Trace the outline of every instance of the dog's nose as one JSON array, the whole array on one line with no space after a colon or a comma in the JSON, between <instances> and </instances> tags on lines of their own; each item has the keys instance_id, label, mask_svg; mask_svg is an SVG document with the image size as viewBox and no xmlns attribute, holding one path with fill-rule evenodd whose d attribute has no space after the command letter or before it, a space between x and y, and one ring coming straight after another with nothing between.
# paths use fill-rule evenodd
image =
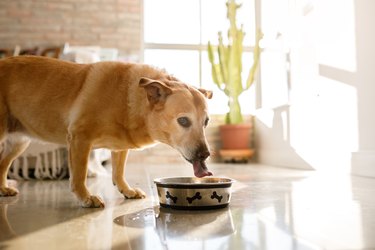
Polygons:
<instances>
[{"instance_id":1,"label":"dog's nose","mask_svg":"<svg viewBox=\"0 0 375 250\"><path fill-rule=\"evenodd\" d=\"M196 155L199 160L203 160L207 159L210 155L210 153L206 147L204 147L203 151L201 147L201 150L198 150L197 155Z\"/></svg>"}]
</instances>

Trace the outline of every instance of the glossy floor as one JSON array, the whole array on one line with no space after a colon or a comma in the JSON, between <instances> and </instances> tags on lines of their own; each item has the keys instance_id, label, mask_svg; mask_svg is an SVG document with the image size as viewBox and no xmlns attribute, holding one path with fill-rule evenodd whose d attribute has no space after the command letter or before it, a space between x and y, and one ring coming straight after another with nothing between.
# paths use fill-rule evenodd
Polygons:
<instances>
[{"instance_id":1,"label":"glossy floor","mask_svg":"<svg viewBox=\"0 0 375 250\"><path fill-rule=\"evenodd\" d=\"M124 200L112 184L109 176L93 178L89 180L89 187L92 192L101 196L106 203L105 209L82 209L69 190L67 180L59 181L27 181L18 183L20 195L13 197L0 198L0 249L195 249L299 249L375 249L375 179L345 176L325 176L312 171L301 171L258 165L211 165L210 169L217 175L233 178L237 181L233 186L233 193L230 206L223 209L204 211L178 211L159 208L156 188L153 183L153 178L182 175L191 175L192 168L183 164L179 165L131 165L127 167L128 182L141 188L149 195L145 200Z\"/></svg>"}]
</instances>

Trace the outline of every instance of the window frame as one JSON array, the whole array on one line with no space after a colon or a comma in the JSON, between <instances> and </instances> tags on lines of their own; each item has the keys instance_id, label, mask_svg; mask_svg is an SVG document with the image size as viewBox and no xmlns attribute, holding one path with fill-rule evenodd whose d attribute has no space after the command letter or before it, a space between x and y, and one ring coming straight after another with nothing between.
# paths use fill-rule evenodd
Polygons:
<instances>
[{"instance_id":1,"label":"window frame","mask_svg":"<svg viewBox=\"0 0 375 250\"><path fill-rule=\"evenodd\" d=\"M202 43L202 2L203 0L199 0L199 17L200 31L199 44L180 44L158 43L152 43L144 41L144 31L145 33L144 24L144 1L142 0L142 30L141 34L143 43L141 47L141 56L140 61L144 63L144 54L146 50L183 50L194 51L198 52L199 56L199 73L198 71L199 79L199 87L202 87L202 68L203 52L207 52L208 46ZM255 81L254 86L255 90L255 94L254 105L255 110L260 109L265 107L262 104L262 94L261 71L261 58L260 58ZM255 25L255 30L261 30L262 11L261 10L261 0L254 0L254 11L255 15L254 19ZM286 72L287 76L287 86L288 90L290 90L291 85L289 67ZM244 52L254 52L254 46L244 46L243 49ZM290 66L290 57L288 51L285 56L286 56L286 63ZM289 102L289 91L288 92L288 104Z\"/></svg>"}]
</instances>

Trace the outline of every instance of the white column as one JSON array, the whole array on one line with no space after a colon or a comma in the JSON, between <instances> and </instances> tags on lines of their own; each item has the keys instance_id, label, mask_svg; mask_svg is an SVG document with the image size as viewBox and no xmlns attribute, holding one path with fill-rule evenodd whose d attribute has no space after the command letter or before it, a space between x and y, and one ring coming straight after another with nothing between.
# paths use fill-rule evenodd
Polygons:
<instances>
[{"instance_id":1,"label":"white column","mask_svg":"<svg viewBox=\"0 0 375 250\"><path fill-rule=\"evenodd\" d=\"M355 0L356 38L358 72L356 73L358 101L358 129L359 137L358 152L353 152L352 157L352 173L358 175L373 177L375 177L375 1L371 0Z\"/></svg>"}]
</instances>

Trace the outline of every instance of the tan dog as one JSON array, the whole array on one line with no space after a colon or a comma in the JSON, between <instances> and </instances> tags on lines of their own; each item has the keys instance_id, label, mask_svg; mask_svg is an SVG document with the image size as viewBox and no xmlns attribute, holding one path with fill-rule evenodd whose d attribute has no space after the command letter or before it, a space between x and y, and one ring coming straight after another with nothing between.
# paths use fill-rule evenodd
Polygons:
<instances>
[{"instance_id":1,"label":"tan dog","mask_svg":"<svg viewBox=\"0 0 375 250\"><path fill-rule=\"evenodd\" d=\"M68 145L71 188L84 207L103 207L105 203L98 197L90 194L86 186L87 164L90 151L94 148L108 148L112 151L113 182L126 198L143 198L146 194L139 189L134 189L129 186L124 177L124 169L129 149L137 149L160 142L168 144L179 151L184 158L193 164L195 175L199 177L210 175L204 162L210 154L205 136L204 128L208 121L207 107L205 97L211 98L212 92L201 89L196 89L181 82L164 72L146 65L114 62L103 62L92 64L79 64L41 57L14 57L0 60L0 138L5 148L1 154L0 163L0 196L14 196L19 191L6 185L7 172L12 161L26 149L30 142L30 137L56 143Z\"/></svg>"}]
</instances>

